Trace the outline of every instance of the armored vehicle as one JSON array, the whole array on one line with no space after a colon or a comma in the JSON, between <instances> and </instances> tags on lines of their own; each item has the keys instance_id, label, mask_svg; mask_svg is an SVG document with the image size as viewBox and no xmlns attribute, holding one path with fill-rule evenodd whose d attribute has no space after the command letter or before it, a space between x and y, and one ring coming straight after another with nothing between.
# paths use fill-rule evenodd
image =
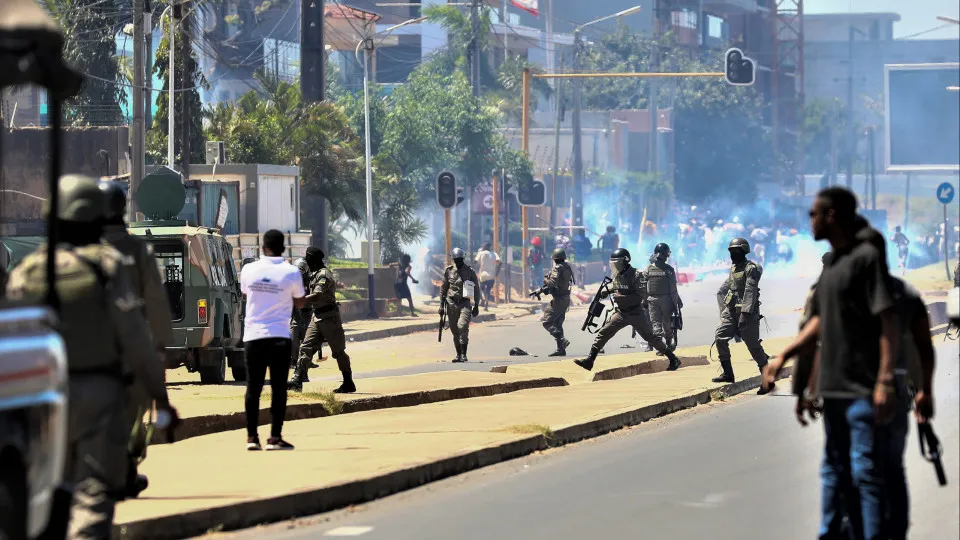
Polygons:
<instances>
[{"instance_id":1,"label":"armored vehicle","mask_svg":"<svg viewBox=\"0 0 960 540\"><path fill-rule=\"evenodd\" d=\"M183 210L186 194L180 174L166 167L145 176L137 191L136 199L145 221L130 223L129 232L151 243L169 301L173 318L174 345L168 348L165 355L168 369L186 366L190 372L199 372L202 384L220 384L225 381L227 365L236 381L245 381L245 360L242 344L242 301L238 274L233 259L233 249L218 229L192 225L175 217Z\"/></svg>"}]
</instances>

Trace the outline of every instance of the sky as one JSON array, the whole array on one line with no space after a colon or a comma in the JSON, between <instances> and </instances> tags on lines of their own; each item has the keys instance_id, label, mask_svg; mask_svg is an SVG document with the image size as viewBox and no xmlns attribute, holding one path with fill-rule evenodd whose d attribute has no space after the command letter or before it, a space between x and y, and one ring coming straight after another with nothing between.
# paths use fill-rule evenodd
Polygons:
<instances>
[{"instance_id":1,"label":"sky","mask_svg":"<svg viewBox=\"0 0 960 540\"><path fill-rule=\"evenodd\" d=\"M948 25L936 19L937 15L960 19L960 3L956 0L804 0L804 9L806 13L886 12L899 13L902 19L894 25L894 38L902 38L923 32L924 33L910 39L960 39L960 25Z\"/></svg>"}]
</instances>

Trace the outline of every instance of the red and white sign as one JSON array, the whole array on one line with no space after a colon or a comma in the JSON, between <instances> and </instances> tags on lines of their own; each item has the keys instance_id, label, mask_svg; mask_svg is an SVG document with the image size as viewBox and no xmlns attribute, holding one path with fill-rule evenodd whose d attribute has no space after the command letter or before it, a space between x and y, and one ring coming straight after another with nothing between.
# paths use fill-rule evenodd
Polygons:
<instances>
[{"instance_id":1,"label":"red and white sign","mask_svg":"<svg viewBox=\"0 0 960 540\"><path fill-rule=\"evenodd\" d=\"M513 6L530 13L535 16L539 16L538 5L538 0L511 0L511 3Z\"/></svg>"}]
</instances>

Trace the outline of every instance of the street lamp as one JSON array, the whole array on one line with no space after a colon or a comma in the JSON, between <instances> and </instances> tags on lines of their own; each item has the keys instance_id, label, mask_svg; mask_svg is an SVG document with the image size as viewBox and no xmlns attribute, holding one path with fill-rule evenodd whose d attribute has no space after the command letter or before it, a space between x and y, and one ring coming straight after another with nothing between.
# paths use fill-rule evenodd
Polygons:
<instances>
[{"instance_id":1,"label":"street lamp","mask_svg":"<svg viewBox=\"0 0 960 540\"><path fill-rule=\"evenodd\" d=\"M375 298L375 285L373 239L374 226L372 202L372 180L370 118L369 95L369 57L375 46L373 38L381 34L385 36L399 28L424 21L428 17L411 19L370 35L359 41L355 51L355 56L359 57L359 48L364 45L363 70L365 153L366 191L366 197L368 277L368 301L369 310L368 317L376 319Z\"/></svg>"},{"instance_id":2,"label":"street lamp","mask_svg":"<svg viewBox=\"0 0 960 540\"><path fill-rule=\"evenodd\" d=\"M583 227L583 185L582 135L581 120L581 82L580 78L573 78L573 98L574 104L572 118L572 124L573 138L572 142L573 160L574 207L573 226ZM638 5L604 17L599 18L576 27L574 31L573 71L578 74L581 70L580 61L580 53L583 45L581 34L582 30L589 26L612 19L634 14L641 10L641 6Z\"/></svg>"}]
</instances>

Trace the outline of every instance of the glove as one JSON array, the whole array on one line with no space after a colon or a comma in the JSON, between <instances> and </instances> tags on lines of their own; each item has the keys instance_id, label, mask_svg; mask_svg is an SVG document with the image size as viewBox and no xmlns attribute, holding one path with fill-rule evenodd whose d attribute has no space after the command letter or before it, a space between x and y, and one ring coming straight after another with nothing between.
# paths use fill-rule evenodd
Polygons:
<instances>
[{"instance_id":1,"label":"glove","mask_svg":"<svg viewBox=\"0 0 960 540\"><path fill-rule=\"evenodd\" d=\"M678 309L682 309L683 308L683 304L682 300L678 300Z\"/></svg>"},{"instance_id":2,"label":"glove","mask_svg":"<svg viewBox=\"0 0 960 540\"><path fill-rule=\"evenodd\" d=\"M160 430L165 432L168 444L176 441L175 432L182 422L176 409L167 403L165 404L158 404L157 409L157 416L156 427Z\"/></svg>"},{"instance_id":3,"label":"glove","mask_svg":"<svg viewBox=\"0 0 960 540\"><path fill-rule=\"evenodd\" d=\"M445 311L445 307L442 303L438 311L439 316L440 315L443 315Z\"/></svg>"},{"instance_id":4,"label":"glove","mask_svg":"<svg viewBox=\"0 0 960 540\"><path fill-rule=\"evenodd\" d=\"M610 294L608 290L605 289L600 291L600 298L602 299L606 299L609 295Z\"/></svg>"},{"instance_id":5,"label":"glove","mask_svg":"<svg viewBox=\"0 0 960 540\"><path fill-rule=\"evenodd\" d=\"M476 317L477 316L479 315L479 306L477 305L475 305L472 310L472 316Z\"/></svg>"}]
</instances>

